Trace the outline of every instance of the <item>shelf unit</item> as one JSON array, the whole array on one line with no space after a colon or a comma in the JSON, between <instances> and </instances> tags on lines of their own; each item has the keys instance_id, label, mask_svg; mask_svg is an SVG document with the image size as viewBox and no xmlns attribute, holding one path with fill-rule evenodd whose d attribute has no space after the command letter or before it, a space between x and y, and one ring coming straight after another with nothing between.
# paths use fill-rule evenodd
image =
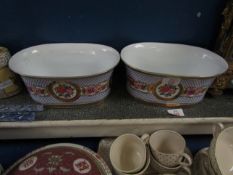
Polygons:
<instances>
[{"instance_id":1,"label":"shelf unit","mask_svg":"<svg viewBox=\"0 0 233 175\"><path fill-rule=\"evenodd\" d=\"M175 130L183 134L211 134L213 124L220 122L227 124L233 124L233 93L230 91L221 96L211 97L206 96L203 102L183 109L186 116L182 117L172 116L167 113L167 108L163 108L158 106L152 105L136 100L127 93L125 89L115 88L109 96L103 101L97 104L85 105L78 106L71 108L60 109L56 108L47 108L42 112L37 112L35 121L27 122L0 122L0 139L11 139L34 138L59 138L82 137L97 137L116 136L128 132L134 133L140 135L146 132L150 133L158 129L170 129ZM25 91L24 92L14 97L0 101L0 105L15 104L36 104Z\"/></svg>"}]
</instances>

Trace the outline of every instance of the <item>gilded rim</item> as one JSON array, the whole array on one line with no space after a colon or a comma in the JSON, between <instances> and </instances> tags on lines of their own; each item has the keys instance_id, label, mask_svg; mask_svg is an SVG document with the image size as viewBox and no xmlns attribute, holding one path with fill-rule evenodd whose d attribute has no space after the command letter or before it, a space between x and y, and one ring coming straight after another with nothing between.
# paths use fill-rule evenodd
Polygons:
<instances>
[{"instance_id":1,"label":"gilded rim","mask_svg":"<svg viewBox=\"0 0 233 175\"><path fill-rule=\"evenodd\" d=\"M81 76L65 77L48 77L44 76L46 77L35 76L31 76L17 73L17 72L14 73L16 73L23 77L37 79L44 79L49 80L53 79L55 80L64 81L68 79L77 79L92 78L96 78L94 77L99 76L112 72L114 68L111 69L105 72L99 74L95 74L87 76ZM11 71L15 72L13 70Z\"/></svg>"},{"instance_id":2,"label":"gilded rim","mask_svg":"<svg viewBox=\"0 0 233 175\"><path fill-rule=\"evenodd\" d=\"M203 49L207 50L207 49L196 46L184 44L176 43L170 43L154 42L140 42L138 43L133 43L124 47L121 51L121 53L120 51L121 59L124 63L127 66L132 69L137 71L148 75L164 77L168 78L170 77L186 79L207 79L214 78L221 75L222 74L226 73L229 68L229 66L225 59L222 58L225 63L227 67L228 68L224 71L220 73L210 76L203 77L197 76L190 76L176 75L161 73L157 73L148 71L133 67L127 63L126 62L122 57L122 52L125 48L136 45L137 44L153 43L166 44L171 44L187 46L192 47ZM216 53L215 53L212 51L215 55L222 57Z\"/></svg>"},{"instance_id":3,"label":"gilded rim","mask_svg":"<svg viewBox=\"0 0 233 175\"><path fill-rule=\"evenodd\" d=\"M192 76L194 77L190 76L191 77L186 76L174 75L166 74L158 73L154 73L142 70L141 70L137 68L132 67L126 63L126 62L122 60L127 67L141 73L148 75L159 77L172 78L170 77L174 78L189 79L207 79L216 78L216 77L221 75L227 72L229 68L229 67L223 72L212 76L204 77L196 77Z\"/></svg>"}]
</instances>

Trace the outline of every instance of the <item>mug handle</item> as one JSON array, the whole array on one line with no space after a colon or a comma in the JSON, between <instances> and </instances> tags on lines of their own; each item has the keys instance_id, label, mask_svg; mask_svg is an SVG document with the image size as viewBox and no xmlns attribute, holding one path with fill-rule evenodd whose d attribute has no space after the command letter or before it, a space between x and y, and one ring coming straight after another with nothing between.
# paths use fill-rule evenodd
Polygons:
<instances>
[{"instance_id":1,"label":"mug handle","mask_svg":"<svg viewBox=\"0 0 233 175\"><path fill-rule=\"evenodd\" d=\"M223 123L218 123L214 125L212 129L214 139L215 138L217 138L220 133L225 127Z\"/></svg>"},{"instance_id":2,"label":"mug handle","mask_svg":"<svg viewBox=\"0 0 233 175\"><path fill-rule=\"evenodd\" d=\"M149 143L150 135L147 133L146 133L142 135L141 138L145 145L148 145Z\"/></svg>"},{"instance_id":3,"label":"mug handle","mask_svg":"<svg viewBox=\"0 0 233 175\"><path fill-rule=\"evenodd\" d=\"M181 153L180 156L181 156L179 160L179 163L182 167L187 166L191 166L192 164L192 158L186 153ZM183 159L184 157L184 161Z\"/></svg>"}]
</instances>

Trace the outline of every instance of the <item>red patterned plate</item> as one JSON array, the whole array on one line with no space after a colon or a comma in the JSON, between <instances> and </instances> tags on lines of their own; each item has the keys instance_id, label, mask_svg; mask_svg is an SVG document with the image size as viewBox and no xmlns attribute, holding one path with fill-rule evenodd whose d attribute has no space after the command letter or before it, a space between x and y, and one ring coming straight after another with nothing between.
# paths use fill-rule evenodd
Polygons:
<instances>
[{"instance_id":1,"label":"red patterned plate","mask_svg":"<svg viewBox=\"0 0 233 175\"><path fill-rule=\"evenodd\" d=\"M98 154L83 146L74 144L66 144L63 143L51 145L38 149L27 155L18 161L4 173L7 175L112 175L110 170L106 164L103 160Z\"/></svg>"}]
</instances>

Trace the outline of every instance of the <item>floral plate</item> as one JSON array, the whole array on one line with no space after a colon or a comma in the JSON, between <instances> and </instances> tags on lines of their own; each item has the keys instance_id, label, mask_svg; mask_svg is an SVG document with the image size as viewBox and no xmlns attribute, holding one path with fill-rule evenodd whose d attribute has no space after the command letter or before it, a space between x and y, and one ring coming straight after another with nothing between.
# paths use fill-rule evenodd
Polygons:
<instances>
[{"instance_id":1,"label":"floral plate","mask_svg":"<svg viewBox=\"0 0 233 175\"><path fill-rule=\"evenodd\" d=\"M98 154L83 146L74 144L66 144L62 143L60 144L56 144L43 147L34 151L18 161L3 174L6 175L84 175L82 174L89 175L112 175L110 170L102 158Z\"/></svg>"}]
</instances>

